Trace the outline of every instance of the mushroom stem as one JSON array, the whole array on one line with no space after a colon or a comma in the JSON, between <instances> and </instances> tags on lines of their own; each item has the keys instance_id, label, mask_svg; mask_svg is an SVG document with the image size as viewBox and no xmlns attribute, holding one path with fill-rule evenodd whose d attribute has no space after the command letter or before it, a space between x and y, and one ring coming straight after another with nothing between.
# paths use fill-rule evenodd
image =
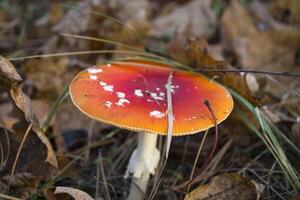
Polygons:
<instances>
[{"instance_id":1,"label":"mushroom stem","mask_svg":"<svg viewBox=\"0 0 300 200\"><path fill-rule=\"evenodd\" d=\"M144 134L139 134L138 139L138 145L132 154L128 165L125 177L132 173L133 175L133 180L131 186L130 192L127 200L135 200L144 199L150 175L150 174L154 174L160 158L160 153L156 146L158 134L152 134L142 133Z\"/></svg>"}]
</instances>

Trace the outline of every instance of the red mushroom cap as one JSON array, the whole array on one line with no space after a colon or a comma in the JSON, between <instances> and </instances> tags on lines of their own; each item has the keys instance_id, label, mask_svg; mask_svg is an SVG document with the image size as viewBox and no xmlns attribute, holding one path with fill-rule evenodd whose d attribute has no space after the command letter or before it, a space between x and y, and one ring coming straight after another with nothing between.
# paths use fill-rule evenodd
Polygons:
<instances>
[{"instance_id":1,"label":"red mushroom cap","mask_svg":"<svg viewBox=\"0 0 300 200\"><path fill-rule=\"evenodd\" d=\"M111 124L119 127L142 132L155 133L163 135L167 134L168 121L167 106L167 92L166 85L171 72L173 76L172 81L172 104L174 119L173 136L177 136L191 134L202 131L214 126L214 121L210 112L204 102L208 100L215 115L218 123L223 122L233 109L233 101L231 95L224 87L202 75L190 72L178 70L164 66L163 68L156 64L149 62L117 62L112 64L91 67L79 73L73 80L70 85L70 95L74 103L80 110L91 118Z\"/></svg>"}]
</instances>

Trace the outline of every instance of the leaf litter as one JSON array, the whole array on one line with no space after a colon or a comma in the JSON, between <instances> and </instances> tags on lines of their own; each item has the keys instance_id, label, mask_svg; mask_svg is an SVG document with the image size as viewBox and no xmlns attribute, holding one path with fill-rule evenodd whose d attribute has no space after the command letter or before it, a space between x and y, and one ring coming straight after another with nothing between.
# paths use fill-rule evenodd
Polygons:
<instances>
[{"instance_id":1,"label":"leaf litter","mask_svg":"<svg viewBox=\"0 0 300 200\"><path fill-rule=\"evenodd\" d=\"M132 135L123 134L104 124L94 123L94 127L90 128L88 119L77 111L67 98L62 101L55 99L59 96L67 96L63 89L77 72L84 68L125 57L114 50L129 50L125 45L135 48L132 53L140 52L155 53L160 62L171 62L175 66L203 73L212 79L236 91L248 101L257 106L263 106L263 111L287 137L299 145L298 132L299 119L298 98L299 78L291 78L234 72L234 73L219 72L215 70L261 70L275 72L299 72L298 63L299 32L296 0L289 4L278 1L255 1L242 5L241 1L234 0L226 3L217 0L207 1L180 0L176 1L98 1L84 0L71 6L55 2L33 7L41 13L27 19L34 25L30 32L24 28L25 36L18 39L23 44L16 49L13 42L0 42L0 52L10 58L21 56L44 55L45 58L13 61L16 69L5 58L1 58L1 75L0 95L1 123L9 132L11 145L8 162L1 171L1 180L7 180L23 134L30 123L34 126L26 139L16 166L16 172L11 178L10 194L20 197L28 197L29 193L44 197L46 190L50 192L48 198L68 198L74 194L76 199L82 191L90 194L89 199L97 192L97 197L109 195L112 199L125 199L130 183L122 178L128 157L124 154L133 148L128 141L134 144ZM219 144L215 155L206 168L191 185L191 189L200 188L200 196L194 199L204 198L207 193L214 195L216 199L233 199L237 197L257 199L260 195L272 199L285 197L289 198L296 195L285 178L284 172L278 166L263 145L244 124L237 113L243 112L258 130L260 125L250 113L237 103L236 110L229 120L221 125ZM199 157L198 165L193 165L203 135L197 136L189 136L188 140L180 138L172 138L169 157L159 183L151 181L149 187L160 185L150 196L165 199L185 199L184 191L171 189L187 181L193 167L196 175L205 161L213 143L212 134L208 134ZM0 8L0 25L6 29L0 32L1 38L19 38L12 28L20 26L20 18L14 22L15 14ZM286 154L293 166L299 166L299 155L283 140ZM48 152L63 155L58 157L59 169L53 168L44 161ZM96 172L98 151L101 148L101 165L105 174L105 183L102 184ZM45 135L40 127L45 116L50 109L53 114ZM26 95L21 87L29 82L35 91L34 94ZM71 193L54 194L55 186L68 186L67 191ZM7 141L1 135L1 148L7 153ZM78 51L77 55L56 57L61 53ZM238 180L246 180L237 187L226 187L226 183L232 186ZM49 139L54 150L47 150L39 138L49 146ZM6 182L0 184L1 191L6 191L8 186ZM229 174L224 172L232 171L236 172L243 168L243 176L236 173ZM287 17L283 14L287 9L292 15ZM101 38L103 42L97 42L91 38ZM109 50L104 54L92 51ZM39 152L33 159L30 152ZM159 144L162 150L164 143L162 139ZM108 43L109 40L124 44ZM22 13L29 9L23 6ZM42 183L42 190L36 186ZM20 109L17 113L14 104ZM46 58L47 53L54 56ZM79 51L86 51L81 56ZM160 56L168 57L163 60Z\"/></svg>"}]
</instances>

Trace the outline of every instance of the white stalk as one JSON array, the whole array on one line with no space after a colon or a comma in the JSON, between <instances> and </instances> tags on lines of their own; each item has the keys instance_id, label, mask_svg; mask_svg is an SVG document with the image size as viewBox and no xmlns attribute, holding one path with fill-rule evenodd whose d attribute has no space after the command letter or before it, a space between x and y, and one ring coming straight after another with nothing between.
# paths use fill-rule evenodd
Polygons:
<instances>
[{"instance_id":1,"label":"white stalk","mask_svg":"<svg viewBox=\"0 0 300 200\"><path fill-rule=\"evenodd\" d=\"M127 178L129 174L133 174L133 183L132 181L130 192L127 200L137 200L144 199L149 179L151 173L153 176L154 174L160 158L160 153L156 146L158 134L154 134L140 133L138 137L138 145L132 154L126 171L125 178Z\"/></svg>"}]
</instances>

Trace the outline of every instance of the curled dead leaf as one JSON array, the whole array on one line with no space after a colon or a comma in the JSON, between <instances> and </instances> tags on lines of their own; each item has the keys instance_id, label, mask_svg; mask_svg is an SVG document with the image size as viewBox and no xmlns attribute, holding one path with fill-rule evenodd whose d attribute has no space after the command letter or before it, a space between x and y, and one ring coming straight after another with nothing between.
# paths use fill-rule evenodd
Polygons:
<instances>
[{"instance_id":1,"label":"curled dead leaf","mask_svg":"<svg viewBox=\"0 0 300 200\"><path fill-rule=\"evenodd\" d=\"M85 192L84 192L80 190L68 187L57 186L54 192L54 194L56 194L65 193L69 195L75 199L76 200L94 200L90 195Z\"/></svg>"},{"instance_id":2,"label":"curled dead leaf","mask_svg":"<svg viewBox=\"0 0 300 200\"><path fill-rule=\"evenodd\" d=\"M25 94L23 93L22 88L22 78L17 72L14 66L6 59L2 57L0 59L0 68L2 73L1 74L5 79L9 81L11 97L12 97L16 105L20 110L24 112L25 117L26 121L33 124L32 128L39 138L45 145L47 148L47 152L48 150L46 161L50 163L52 165L58 168L57 163L57 162L54 151L53 150L51 144L48 139L44 134L40 127L37 119L33 110L30 98Z\"/></svg>"},{"instance_id":3,"label":"curled dead leaf","mask_svg":"<svg viewBox=\"0 0 300 200\"><path fill-rule=\"evenodd\" d=\"M0 57L0 77L3 78L8 79L8 81L13 82L18 82L22 81L22 79L20 75L17 72L14 66L5 58L1 56Z\"/></svg>"},{"instance_id":4,"label":"curled dead leaf","mask_svg":"<svg viewBox=\"0 0 300 200\"><path fill-rule=\"evenodd\" d=\"M237 173L227 173L214 177L211 182L205 185L201 185L195 189L187 195L186 194L185 200L197 200L204 199L208 198L214 200L226 200L230 199L249 200L255 200L259 199L264 189L264 186L255 182L247 177L244 177Z\"/></svg>"}]
</instances>

